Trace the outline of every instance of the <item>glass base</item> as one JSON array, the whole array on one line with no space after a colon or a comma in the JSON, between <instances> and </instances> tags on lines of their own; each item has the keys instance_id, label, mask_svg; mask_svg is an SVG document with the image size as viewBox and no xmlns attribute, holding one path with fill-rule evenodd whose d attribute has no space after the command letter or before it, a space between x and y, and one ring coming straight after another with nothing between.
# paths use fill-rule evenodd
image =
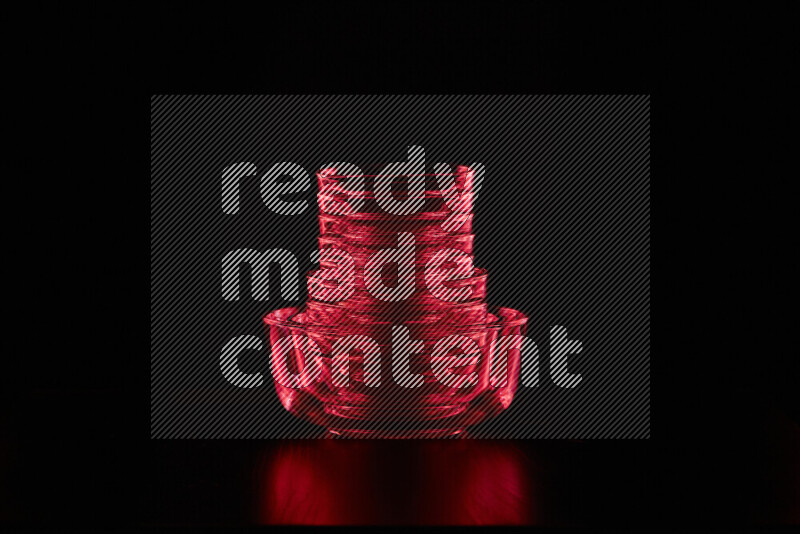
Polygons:
<instances>
[{"instance_id":1,"label":"glass base","mask_svg":"<svg viewBox=\"0 0 800 534\"><path fill-rule=\"evenodd\" d=\"M430 429L402 430L370 430L329 428L325 437L332 439L342 438L361 439L434 439L453 438L453 439L466 437L466 428Z\"/></svg>"}]
</instances>

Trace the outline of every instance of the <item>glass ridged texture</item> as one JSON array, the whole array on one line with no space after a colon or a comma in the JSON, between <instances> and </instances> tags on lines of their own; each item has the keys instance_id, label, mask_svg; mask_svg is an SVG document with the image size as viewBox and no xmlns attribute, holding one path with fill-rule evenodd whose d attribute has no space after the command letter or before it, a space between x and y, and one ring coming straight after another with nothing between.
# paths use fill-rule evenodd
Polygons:
<instances>
[{"instance_id":1,"label":"glass ridged texture","mask_svg":"<svg viewBox=\"0 0 800 534\"><path fill-rule=\"evenodd\" d=\"M374 189L374 176L366 176L356 191L334 168L318 172L320 216L319 250L330 248L346 251L354 261L354 292L346 300L309 299L305 306L275 310L264 317L273 351L286 336L295 336L291 345L282 352L290 372L299 373L312 363L319 367L314 379L296 388L274 383L283 406L296 416L322 426L335 434L356 437L439 437L453 435L508 408L516 391L520 366L520 350L498 350L495 345L500 336L524 335L528 318L514 309L486 306L488 272L476 267L467 278L444 282L446 288L466 291L469 297L450 303L430 293L424 272L427 262L442 249L458 250L472 257L475 237L472 233L472 174L468 167L458 166L451 182L462 201L458 208L461 225L447 232L441 226L454 214L445 197L452 199L453 191L439 190L436 178L426 175L423 209L409 215L394 215L379 208ZM406 298L394 302L377 299L365 286L365 266L370 257L383 250L397 247L400 232L414 235L414 289ZM476 362L456 368L458 374L476 373L477 382L464 387L450 387L438 381L432 366L432 351L438 341L454 334L471 339L481 350ZM380 346L379 385L368 382L365 354L356 348L347 354L349 373L346 385L334 379L335 367L332 347L337 340L354 335L368 336ZM409 355L409 372L423 378L422 386L410 388L394 381L392 365L392 326L406 326L412 339L421 341L424 348ZM308 272L309 295L329 294L311 288L336 290L338 282L321 277L321 270ZM406 176L393 181L392 196L402 201L410 195ZM384 284L391 288L398 284L398 269L386 268L380 273ZM310 339L319 349L314 362L305 342ZM336 268L337 261L322 260L319 269ZM459 267L465 260L456 258L444 267ZM356 211L348 199L359 199Z\"/></svg>"}]
</instances>

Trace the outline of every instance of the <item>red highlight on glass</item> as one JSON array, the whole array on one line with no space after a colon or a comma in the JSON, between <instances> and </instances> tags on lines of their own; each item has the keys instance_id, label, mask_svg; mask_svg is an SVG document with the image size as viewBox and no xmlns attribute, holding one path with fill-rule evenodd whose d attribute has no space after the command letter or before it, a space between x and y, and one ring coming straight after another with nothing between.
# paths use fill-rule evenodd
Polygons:
<instances>
[{"instance_id":1,"label":"red highlight on glass","mask_svg":"<svg viewBox=\"0 0 800 534\"><path fill-rule=\"evenodd\" d=\"M472 205L474 173L469 167L458 166L454 175L338 175L335 169L324 169L317 174L319 186L320 268L307 274L309 299L304 307L283 308L264 316L272 349L272 364L277 392L284 407L292 414L346 437L442 437L454 435L508 408L518 386L520 350L528 318L514 309L486 306L488 272L473 267ZM406 214L401 205L410 200L419 208ZM381 207L395 201L393 213Z\"/></svg>"}]
</instances>

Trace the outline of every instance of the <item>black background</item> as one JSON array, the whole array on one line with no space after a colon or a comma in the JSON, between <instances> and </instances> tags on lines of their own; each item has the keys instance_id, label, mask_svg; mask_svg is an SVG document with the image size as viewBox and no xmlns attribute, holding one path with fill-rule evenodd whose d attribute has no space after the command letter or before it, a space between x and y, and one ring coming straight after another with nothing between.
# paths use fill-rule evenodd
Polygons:
<instances>
[{"instance_id":1,"label":"black background","mask_svg":"<svg viewBox=\"0 0 800 534\"><path fill-rule=\"evenodd\" d=\"M31 180L15 183L30 201L13 214L9 248L30 258L15 314L25 328L4 341L12 365L3 378L2 519L21 522L104 521L120 524L248 522L238 499L252 470L249 442L149 442L146 254L147 132L150 93L652 93L653 290L656 328L653 337L653 438L645 442L588 442L558 450L558 443L525 442L521 447L555 447L566 461L528 454L556 470L561 507L549 524L740 524L798 522L797 406L791 398L797 376L792 324L797 311L789 293L796 264L785 254L792 249L791 161L788 18L780 7L738 8L727 6L654 10L536 4L515 12L487 3L360 9L345 3L297 9L278 7L254 14L236 6L206 8L190 4L166 5L155 13L94 12L85 49L60 56L61 40L40 38L49 55L59 56L46 78L68 84L76 97L51 105L53 84L37 84L33 109L58 108L34 124L66 172L35 171Z\"/></svg>"}]
</instances>

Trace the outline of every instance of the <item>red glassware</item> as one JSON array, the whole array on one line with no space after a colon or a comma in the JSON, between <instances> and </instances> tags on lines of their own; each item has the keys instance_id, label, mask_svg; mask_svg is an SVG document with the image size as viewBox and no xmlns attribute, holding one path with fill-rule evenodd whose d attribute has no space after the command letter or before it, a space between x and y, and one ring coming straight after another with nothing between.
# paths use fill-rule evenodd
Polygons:
<instances>
[{"instance_id":1,"label":"red glassware","mask_svg":"<svg viewBox=\"0 0 800 534\"><path fill-rule=\"evenodd\" d=\"M506 308L488 308L486 302L487 272L472 266L473 245L472 214L464 211L472 206L472 172L460 166L444 192L429 188L427 179L422 212L399 216L382 211L376 198L373 175L360 179L361 189L354 189L347 178L327 169L317 174L320 187L320 251L335 249L348 253L354 266L347 294L338 291L337 253L322 256L319 269L307 274L310 298L304 308L284 308L265 315L273 356L286 365L277 368L276 390L287 411L340 435L374 437L420 437L453 435L508 408L516 390L520 365L520 351L501 349L498 341L505 336L523 336L528 319L520 312ZM402 300L392 301L384 294L373 295L365 282L366 263L382 250L398 248L400 232L409 232L414 238L413 287ZM452 258L441 265L450 274L439 279L426 276L427 263L446 248L454 251ZM396 179L392 194L395 200L409 199L408 178ZM461 199L456 208L462 223L445 231L441 226L453 216L453 198ZM379 275L385 287L394 288L399 280L384 268ZM341 345L350 336L359 341L342 354ZM439 284L433 293L429 284Z\"/></svg>"},{"instance_id":2,"label":"red glassware","mask_svg":"<svg viewBox=\"0 0 800 534\"><path fill-rule=\"evenodd\" d=\"M409 359L409 371L424 377L424 384L420 387L409 389L395 383L392 378L391 360L387 356L391 351L391 324L368 324L325 326L308 320L299 308L285 308L268 314L264 319L269 328L273 348L285 337L309 338L321 350L316 363L321 369L318 378L302 388L290 388L275 381L279 398L286 409L297 416L327 428L334 433L350 436L409 437L445 436L460 433L467 427L500 413L510 405L517 387L520 365L519 350L497 355L494 345L500 335L524 335L527 319L522 313L506 308L495 308L483 324L429 324L404 320L412 338L423 341L424 349ZM478 372L478 383L470 387L453 388L442 384L432 375L430 358L433 347L438 340L453 334L468 337L478 344L482 356L474 367L465 367L464 372ZM366 335L377 341L380 348L380 387L370 387L364 383L364 361L362 356L349 356L350 378L348 386L336 386L332 378L332 347L337 340L352 334ZM279 356L287 358L290 367L301 370L308 366L305 345L299 342ZM506 368L506 380L498 385L492 383L492 368ZM505 359L504 363L495 362L499 358Z\"/></svg>"},{"instance_id":3,"label":"red glassware","mask_svg":"<svg viewBox=\"0 0 800 534\"><path fill-rule=\"evenodd\" d=\"M400 302L392 303L377 300L365 287L363 283L363 278L354 278L354 292L346 301L360 305L375 305L379 304L391 307L391 305L402 306L408 305L412 306L428 304L432 305L443 301L430 293L423 272L421 276L416 276L414 292L406 299ZM485 300L487 295L487 286L488 276L485 269L475 269L474 276L448 281L443 284L447 287L456 290L466 289L469 293L467 300ZM332 290L338 287L338 282L321 278L317 270L307 273L307 282L310 294L314 296L317 292L316 287ZM325 301L325 299L316 298L316 300Z\"/></svg>"},{"instance_id":4,"label":"red glassware","mask_svg":"<svg viewBox=\"0 0 800 534\"><path fill-rule=\"evenodd\" d=\"M423 212L396 218L388 218L385 214L367 213L356 213L349 215L334 215L319 213L320 235L347 235L368 237L375 234L380 235L390 234L394 235L400 232L410 232L417 236L426 234L443 238L455 234L468 234L472 232L472 226L473 214L464 215L464 221L458 229L451 233L441 231L442 222L451 216L451 211L439 211L437 212Z\"/></svg>"}]
</instances>

